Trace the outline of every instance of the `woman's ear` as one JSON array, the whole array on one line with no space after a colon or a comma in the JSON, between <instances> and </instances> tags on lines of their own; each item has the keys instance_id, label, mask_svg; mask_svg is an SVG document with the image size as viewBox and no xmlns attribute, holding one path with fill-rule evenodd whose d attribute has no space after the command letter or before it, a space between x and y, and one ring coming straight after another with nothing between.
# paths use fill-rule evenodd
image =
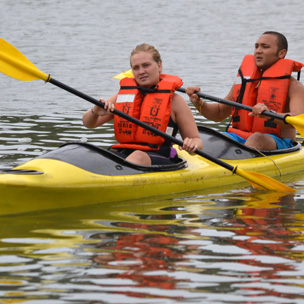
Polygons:
<instances>
[{"instance_id":1,"label":"woman's ear","mask_svg":"<svg viewBox=\"0 0 304 304\"><path fill-rule=\"evenodd\" d=\"M161 75L162 69L162 62L160 61L159 60L158 65L159 72Z\"/></svg>"}]
</instances>

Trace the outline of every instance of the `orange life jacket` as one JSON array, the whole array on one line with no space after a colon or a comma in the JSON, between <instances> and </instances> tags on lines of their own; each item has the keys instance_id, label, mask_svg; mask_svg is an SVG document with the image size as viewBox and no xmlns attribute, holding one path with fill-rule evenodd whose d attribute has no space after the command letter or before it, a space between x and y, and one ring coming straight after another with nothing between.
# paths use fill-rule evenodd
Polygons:
<instances>
[{"instance_id":1,"label":"orange life jacket","mask_svg":"<svg viewBox=\"0 0 304 304\"><path fill-rule=\"evenodd\" d=\"M245 104L252 107L258 103L264 103L269 109L280 113L284 112L288 94L290 80L292 72L299 72L304 65L304 64L288 59L281 59L270 67L262 74L256 65L255 60L253 55L245 55L237 76L242 80L234 85L233 96L233 101ZM228 132L233 132L246 139L254 132L273 134L279 137L281 136L281 127L274 123L260 118L248 116L249 112L241 109L234 108L232 118L232 128L228 128Z\"/></svg>"},{"instance_id":2,"label":"orange life jacket","mask_svg":"<svg viewBox=\"0 0 304 304\"><path fill-rule=\"evenodd\" d=\"M164 74L160 76L160 81L155 88L147 89L138 86L134 78L125 78L121 80L120 85L121 86L116 100L115 108L131 116L166 133L171 114L171 101L175 90L182 86L183 82L178 76ZM120 144L111 146L114 148L125 148L143 150L158 150L166 140L163 137L155 135L154 133L143 128L125 119L115 115L114 120L114 130L116 139Z\"/></svg>"}]
</instances>

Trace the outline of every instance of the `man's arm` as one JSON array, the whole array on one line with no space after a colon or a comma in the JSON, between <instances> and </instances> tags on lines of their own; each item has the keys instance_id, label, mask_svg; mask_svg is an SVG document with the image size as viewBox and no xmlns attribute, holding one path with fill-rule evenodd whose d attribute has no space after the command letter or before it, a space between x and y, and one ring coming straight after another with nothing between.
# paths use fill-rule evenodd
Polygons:
<instances>
[{"instance_id":1,"label":"man's arm","mask_svg":"<svg viewBox=\"0 0 304 304\"><path fill-rule=\"evenodd\" d=\"M218 103L215 103L205 102L197 95L193 93L197 91L199 92L200 91L200 87L195 86L197 87L188 87L187 86L186 91L189 96L189 99L200 113L201 114L208 119L211 120L218 122L222 121L231 115L231 107L227 105ZM225 98L226 99L232 100L233 89L233 85L231 89L231 90Z\"/></svg>"}]
</instances>

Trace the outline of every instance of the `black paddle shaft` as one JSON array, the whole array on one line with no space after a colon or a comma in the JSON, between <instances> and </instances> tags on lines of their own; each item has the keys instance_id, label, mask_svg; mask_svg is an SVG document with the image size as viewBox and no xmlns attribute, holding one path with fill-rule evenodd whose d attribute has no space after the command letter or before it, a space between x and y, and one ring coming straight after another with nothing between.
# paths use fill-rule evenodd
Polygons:
<instances>
[{"instance_id":1,"label":"black paddle shaft","mask_svg":"<svg viewBox=\"0 0 304 304\"><path fill-rule=\"evenodd\" d=\"M119 116L133 123L154 133L155 134L160 136L182 147L184 142L166 133L161 131L156 128L141 121L125 113L115 109L111 113ZM69 92L96 105L100 107L104 108L104 104L98 100L91 97L83 93L52 78L49 78L48 82ZM211 156L211 155L207 154L201 150L197 149L193 152L221 166L234 173L236 168L229 164Z\"/></svg>"},{"instance_id":2,"label":"black paddle shaft","mask_svg":"<svg viewBox=\"0 0 304 304\"><path fill-rule=\"evenodd\" d=\"M203 98L220 103L228 105L233 107L242 109L247 111L252 112L252 107L246 105L217 97L212 96L204 93L199 92L195 92L195 94L202 98ZM289 117L291 115L287 114L284 116L280 114L274 113L276 112L267 111L263 111L263 113L261 114L277 119L282 120L286 123L285 119L288 115ZM183 93L186 93L186 90L184 88L180 88L176 90Z\"/></svg>"}]
</instances>

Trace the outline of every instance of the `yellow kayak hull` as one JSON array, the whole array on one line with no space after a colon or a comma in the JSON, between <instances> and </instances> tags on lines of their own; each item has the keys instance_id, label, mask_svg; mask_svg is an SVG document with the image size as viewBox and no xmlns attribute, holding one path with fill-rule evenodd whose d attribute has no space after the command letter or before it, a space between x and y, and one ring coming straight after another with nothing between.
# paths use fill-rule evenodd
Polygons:
<instances>
[{"instance_id":1,"label":"yellow kayak hull","mask_svg":"<svg viewBox=\"0 0 304 304\"><path fill-rule=\"evenodd\" d=\"M165 172L152 172L117 176L103 175L87 171L69 163L54 159L37 158L17 167L16 170L37 170L42 174L14 174L6 173L0 174L0 184L1 202L0 215L4 215L32 211L85 205L106 202L113 202L192 191L211 188L244 182L243 178L197 155L190 155L184 151L180 151L178 156L187 161L187 167L178 170ZM293 173L304 169L304 152L302 148L299 151L267 157L258 157L249 159L229 160L224 160L233 166L237 166L243 170L258 172L271 177L279 177L284 174Z\"/></svg>"}]
</instances>

